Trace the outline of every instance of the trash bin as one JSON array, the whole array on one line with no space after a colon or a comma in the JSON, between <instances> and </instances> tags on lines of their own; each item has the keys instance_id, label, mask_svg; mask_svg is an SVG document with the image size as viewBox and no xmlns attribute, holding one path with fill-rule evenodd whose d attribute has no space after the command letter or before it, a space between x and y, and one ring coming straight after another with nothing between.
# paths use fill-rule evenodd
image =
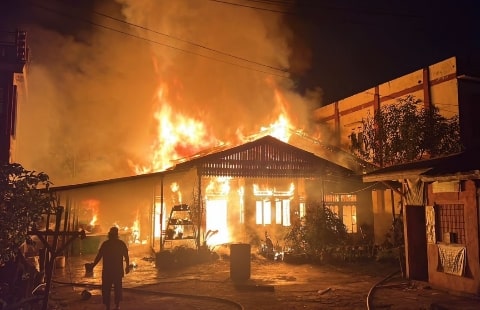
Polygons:
<instances>
[{"instance_id":1,"label":"trash bin","mask_svg":"<svg viewBox=\"0 0 480 310\"><path fill-rule=\"evenodd\" d=\"M238 282L245 281L250 279L251 259L251 248L250 244L231 244L230 249L230 277L234 282Z\"/></svg>"}]
</instances>

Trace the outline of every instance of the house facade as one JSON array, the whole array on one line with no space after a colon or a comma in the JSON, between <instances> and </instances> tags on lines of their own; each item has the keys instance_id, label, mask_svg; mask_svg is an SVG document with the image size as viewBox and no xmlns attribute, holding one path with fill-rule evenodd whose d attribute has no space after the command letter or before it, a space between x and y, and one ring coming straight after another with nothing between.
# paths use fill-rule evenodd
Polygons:
<instances>
[{"instance_id":1,"label":"house facade","mask_svg":"<svg viewBox=\"0 0 480 310\"><path fill-rule=\"evenodd\" d=\"M95 251L111 225L118 226L124 238L133 246L144 245L156 251L183 246L196 247L207 242L211 244L249 243L258 246L267 233L273 241L282 244L284 236L295 219L304 216L309 203L328 200L328 205L338 213L352 234L357 234L359 224L372 225L371 198L368 191L358 191L364 187L360 176L352 170L336 164L305 150L268 136L233 147L221 147L198 154L165 171L149 174L91 183L59 187L54 189L61 204L69 210L71 226L87 230L87 238L74 244L74 253L89 253Z\"/></svg>"},{"instance_id":2,"label":"house facade","mask_svg":"<svg viewBox=\"0 0 480 310\"><path fill-rule=\"evenodd\" d=\"M365 182L387 182L394 183L399 187L405 208L403 217L404 225L406 267L404 272L409 279L427 281L437 287L447 290L480 295L480 262L479 258L480 214L479 210L480 200L480 164L478 160L480 153L478 149L471 149L460 153L440 158L384 168L368 174L363 177Z\"/></svg>"}]
</instances>

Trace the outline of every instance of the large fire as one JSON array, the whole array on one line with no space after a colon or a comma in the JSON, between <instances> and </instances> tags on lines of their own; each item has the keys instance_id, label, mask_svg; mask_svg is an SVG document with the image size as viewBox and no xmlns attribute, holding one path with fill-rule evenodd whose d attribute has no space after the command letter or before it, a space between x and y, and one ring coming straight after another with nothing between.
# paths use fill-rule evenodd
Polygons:
<instances>
[{"instance_id":1,"label":"large fire","mask_svg":"<svg viewBox=\"0 0 480 310\"><path fill-rule=\"evenodd\" d=\"M259 126L259 132L252 135L246 135L237 131L237 136L228 142L222 142L216 138L213 133L209 131L208 127L202 120L187 116L173 109L174 105L169 99L169 90L167 84L162 84L157 91L155 98L157 109L153 115L157 123L155 142L151 145L152 151L149 165L134 165L136 174L142 174L161 171L171 167L173 162L192 156L202 150L208 149L222 144L235 145L235 143L243 143L262 136L269 135L288 143L293 127L290 122L286 107L288 103L277 88L272 92L276 107L275 111L277 116L269 117L275 121L266 126ZM206 232L214 232L208 240L209 245L228 243L231 239L231 233L227 224L227 208L228 196L230 191L229 178L213 178L207 186L205 195L206 209ZM167 220L164 207L157 203L155 207L155 233L158 238L160 229L159 225L161 221L164 228ZM170 184L170 192L172 196L172 204L182 203L181 191L178 183L174 182ZM242 187L239 204L243 204L243 189ZM161 213L164 217L160 220ZM214 212L208 212L210 208Z\"/></svg>"},{"instance_id":2,"label":"large fire","mask_svg":"<svg viewBox=\"0 0 480 310\"><path fill-rule=\"evenodd\" d=\"M151 146L151 154L148 165L143 165L133 164L134 170L136 174L142 174L161 171L171 167L173 162L189 157L203 150L224 144L233 144L238 143L237 139L242 143L255 138L261 135L270 135L284 142L288 142L293 127L288 116L286 107L288 104L278 89L275 88L273 97L278 115L272 123L266 126L259 125L260 130L257 134L251 135L246 135L238 131L236 137L227 142L223 142L216 138L203 121L190 116L185 115L173 109L174 103L169 100L169 88L166 83L162 83L156 92L155 101L157 108L153 115L157 123L155 140Z\"/></svg>"}]
</instances>

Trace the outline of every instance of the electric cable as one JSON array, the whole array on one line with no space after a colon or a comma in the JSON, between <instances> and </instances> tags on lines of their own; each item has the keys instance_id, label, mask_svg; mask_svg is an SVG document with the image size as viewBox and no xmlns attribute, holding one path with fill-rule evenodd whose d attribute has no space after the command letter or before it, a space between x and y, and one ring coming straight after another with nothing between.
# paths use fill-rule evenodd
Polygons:
<instances>
[{"instance_id":1,"label":"electric cable","mask_svg":"<svg viewBox=\"0 0 480 310\"><path fill-rule=\"evenodd\" d=\"M284 78L289 78L288 70L264 64L213 49L208 47L175 37L150 29L146 27L127 22L98 12L92 12L101 16L110 18L116 21L119 21L138 28L175 39L179 41L193 45L204 49L213 52L239 60L255 65L283 73L286 74L278 74L271 72L250 67L229 61L223 60L210 56L187 50L151 39L143 37L118 29L100 24L85 18L70 14L36 3L29 1L30 5L56 14L65 17L74 18L97 27L105 29L145 41L151 43L164 46L175 50L212 60L236 66L242 68Z\"/></svg>"},{"instance_id":2,"label":"electric cable","mask_svg":"<svg viewBox=\"0 0 480 310\"><path fill-rule=\"evenodd\" d=\"M124 23L130 26L168 37L179 41L185 43L210 51L226 56L247 62L254 64L274 70L287 73L287 69L278 68L273 66L268 65L257 62L244 58L231 54L227 53L199 44L186 40L167 34L158 31L139 25L126 21L119 19L97 11L92 11L93 13L106 18L114 20L118 22Z\"/></svg>"},{"instance_id":3,"label":"electric cable","mask_svg":"<svg viewBox=\"0 0 480 310\"><path fill-rule=\"evenodd\" d=\"M308 10L314 8L319 8L331 11L337 11L359 13L367 15L387 16L392 17L405 18L420 19L423 17L419 15L403 13L386 11L368 9L370 10L363 9L343 7L339 7L324 5L316 3L305 4L303 3L297 3L281 1L271 1L249 0L244 0L246 1L280 6L281 5L296 5L299 7L303 7ZM228 1L224 0L209 0L209 1L235 6L265 11L276 13L287 14L295 16L303 16L306 14L298 14L298 12L290 11L284 11L271 9L238 3Z\"/></svg>"}]
</instances>

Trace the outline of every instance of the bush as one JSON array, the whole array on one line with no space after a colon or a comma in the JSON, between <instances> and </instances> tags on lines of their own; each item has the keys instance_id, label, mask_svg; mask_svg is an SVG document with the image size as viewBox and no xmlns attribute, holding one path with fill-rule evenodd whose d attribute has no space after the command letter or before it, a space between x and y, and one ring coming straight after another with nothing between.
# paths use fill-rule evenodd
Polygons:
<instances>
[{"instance_id":1,"label":"bush","mask_svg":"<svg viewBox=\"0 0 480 310\"><path fill-rule=\"evenodd\" d=\"M334 212L321 203L313 203L307 205L307 212L306 216L293 222L291 228L285 237L285 242L289 250L290 254L306 254L307 257L317 257L319 253L324 253L326 248L343 245L347 242L348 238L347 228Z\"/></svg>"}]
</instances>

